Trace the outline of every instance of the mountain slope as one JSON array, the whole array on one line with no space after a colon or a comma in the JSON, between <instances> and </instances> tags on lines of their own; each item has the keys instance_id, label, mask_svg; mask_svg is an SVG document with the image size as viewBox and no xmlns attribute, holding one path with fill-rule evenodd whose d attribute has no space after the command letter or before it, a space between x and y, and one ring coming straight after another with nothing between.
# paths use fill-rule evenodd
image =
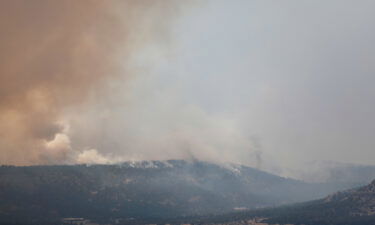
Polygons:
<instances>
[{"instance_id":1,"label":"mountain slope","mask_svg":"<svg viewBox=\"0 0 375 225\"><path fill-rule=\"evenodd\" d=\"M333 192L337 187L305 183L295 180L280 177L248 167L236 165L222 166L210 163L197 161L191 162L176 160L156 161L128 162L116 165L106 165L42 166L23 167L5 166L0 167L0 222L7 223L21 221L52 221L67 217L82 217L104 222L116 219L153 218L167 218L179 216L229 212L238 209L250 209L296 202L318 198Z\"/></svg>"},{"instance_id":2,"label":"mountain slope","mask_svg":"<svg viewBox=\"0 0 375 225\"><path fill-rule=\"evenodd\" d=\"M375 179L372 183L363 187L346 191L336 193L322 199L314 201L279 207L259 210L250 211L239 213L228 214L220 216L207 218L203 218L192 220L201 224L254 224L254 221L260 221L264 224L284 224L325 225L371 225L375 224Z\"/></svg>"}]
</instances>

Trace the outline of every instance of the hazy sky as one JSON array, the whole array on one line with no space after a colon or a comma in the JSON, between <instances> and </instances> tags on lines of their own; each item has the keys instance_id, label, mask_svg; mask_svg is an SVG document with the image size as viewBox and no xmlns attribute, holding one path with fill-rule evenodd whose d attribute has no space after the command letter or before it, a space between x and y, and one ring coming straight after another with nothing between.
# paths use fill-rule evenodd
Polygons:
<instances>
[{"instance_id":1,"label":"hazy sky","mask_svg":"<svg viewBox=\"0 0 375 225\"><path fill-rule=\"evenodd\" d=\"M37 26L39 22L31 21L17 23L28 13L49 10L47 1L38 1L38 7L14 8L14 13L0 22L0 28L7 31L0 45L9 52L1 53L0 58L13 57L0 71L1 88L7 87L0 97L0 121L7 121L6 131L0 132L0 163L22 164L89 162L110 162L123 160L189 158L221 162L238 162L268 170L299 169L306 161L329 160L375 165L375 102L375 74L375 18L373 1L348 1L338 0L318 1L288 0L283 1L213 0L184 3L177 1L151 5L148 1L138 4L129 3L107 7L104 16L99 17L96 10L103 11L102 5L97 9L86 8L83 0L78 6L68 4L67 9L79 7L77 12L68 11L59 13L58 30L53 22L45 22L48 15L42 18L42 30L18 31L24 26ZM21 43L38 46L30 49L32 61L13 47ZM47 134L31 135L38 126L49 127ZM34 116L24 113L29 109L39 120L25 126L25 120L32 120ZM34 142L33 157L27 157L30 151L25 146ZM86 43L83 50L76 52L76 44ZM87 21L82 23L81 12L87 12ZM43 60L52 54L55 58L43 64ZM37 42L39 35L47 36L42 43ZM57 39L61 35L69 37L68 42ZM72 61L65 64L55 62L68 59ZM25 78L35 81L25 85ZM64 52L55 46L71 49ZM55 79L48 78L52 70ZM51 116L42 119L46 112ZM88 83L82 90L81 83ZM47 73L36 78L36 74Z\"/></svg>"},{"instance_id":2,"label":"hazy sky","mask_svg":"<svg viewBox=\"0 0 375 225\"><path fill-rule=\"evenodd\" d=\"M187 102L198 106L209 114L222 114L238 122L244 136L254 135L260 139L264 153L286 166L308 160L333 160L371 164L375 163L375 141L374 134L375 90L373 86L375 78L374 49L374 31L375 20L373 12L375 5L372 1L210 1L207 6L193 12L177 27L179 48L175 58L184 74L177 81L183 84L182 93Z\"/></svg>"}]
</instances>

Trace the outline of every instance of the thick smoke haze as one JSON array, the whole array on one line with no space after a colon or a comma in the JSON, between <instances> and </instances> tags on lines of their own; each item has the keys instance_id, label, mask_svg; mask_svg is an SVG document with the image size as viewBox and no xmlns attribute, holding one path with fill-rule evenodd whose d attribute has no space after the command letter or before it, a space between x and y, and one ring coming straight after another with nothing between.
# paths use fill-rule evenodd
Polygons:
<instances>
[{"instance_id":1,"label":"thick smoke haze","mask_svg":"<svg viewBox=\"0 0 375 225\"><path fill-rule=\"evenodd\" d=\"M71 107L84 104L89 98L95 95L105 95L107 82L113 79L127 79L133 75L124 68L124 63L132 52L136 50L150 39L163 38L165 26L178 9L170 3L158 1L149 2L145 1L102 1L98 0L82 1L68 0L58 1L38 0L34 1L20 0L6 0L0 2L0 124L0 163L16 164L63 163L67 161L72 150L70 137L66 133L69 127L64 118L64 112Z\"/></svg>"},{"instance_id":2,"label":"thick smoke haze","mask_svg":"<svg viewBox=\"0 0 375 225\"><path fill-rule=\"evenodd\" d=\"M110 163L124 160L177 159L197 159L218 162L241 163L281 174L297 177L296 170L308 170L306 162L322 160L364 164L375 164L374 138L375 122L374 60L375 20L373 1L310 1L290 0L281 2L273 1L213 1L183 3L179 1L92 1L91 5L84 1L4 1L0 2L1 18L0 60L0 163L7 164L74 163Z\"/></svg>"}]
</instances>

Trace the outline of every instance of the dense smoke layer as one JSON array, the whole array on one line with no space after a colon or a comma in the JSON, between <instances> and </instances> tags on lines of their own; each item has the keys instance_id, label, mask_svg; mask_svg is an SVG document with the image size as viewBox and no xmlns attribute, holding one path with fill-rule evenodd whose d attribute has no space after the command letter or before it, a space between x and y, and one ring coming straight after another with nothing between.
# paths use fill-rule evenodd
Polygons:
<instances>
[{"instance_id":1,"label":"dense smoke layer","mask_svg":"<svg viewBox=\"0 0 375 225\"><path fill-rule=\"evenodd\" d=\"M375 21L373 1L330 0L313 2L290 0L282 3L263 0L245 1L208 0L187 3L180 1L98 1L94 0L34 1L6 0L0 2L0 150L0 164L110 163L126 160L198 159L214 162L234 162L248 165L287 176L306 177L301 171L310 171L315 167L306 162L323 160L367 164L375 164L374 114L375 110L374 68L375 49L373 44Z\"/></svg>"},{"instance_id":2,"label":"dense smoke layer","mask_svg":"<svg viewBox=\"0 0 375 225\"><path fill-rule=\"evenodd\" d=\"M149 40L162 37L169 15L173 15L175 8L169 1L104 1L96 0L84 1L68 0L60 1L38 0L33 1L23 0L5 0L0 2L0 124L0 164L13 164L63 163L69 160L69 155L72 149L70 137L66 133L69 128L62 115L68 109L86 102L88 98L96 95L104 96L108 81L115 79L126 79L133 74L125 69L125 63L130 54Z\"/></svg>"}]
</instances>

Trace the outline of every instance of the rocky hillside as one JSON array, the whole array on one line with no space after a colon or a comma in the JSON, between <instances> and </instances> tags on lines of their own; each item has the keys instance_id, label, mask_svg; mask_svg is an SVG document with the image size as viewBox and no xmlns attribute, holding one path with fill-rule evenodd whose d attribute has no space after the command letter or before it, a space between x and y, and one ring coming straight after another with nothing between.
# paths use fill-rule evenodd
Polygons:
<instances>
[{"instance_id":1,"label":"rocky hillside","mask_svg":"<svg viewBox=\"0 0 375 225\"><path fill-rule=\"evenodd\" d=\"M344 211L347 215L354 216L368 216L375 215L375 180L370 184L360 188L342 192L337 193L329 196L322 201L327 204L331 204L333 203L339 205L338 209Z\"/></svg>"},{"instance_id":2,"label":"rocky hillside","mask_svg":"<svg viewBox=\"0 0 375 225\"><path fill-rule=\"evenodd\" d=\"M256 210L239 213L235 213L212 217L208 217L187 221L191 223L210 224L261 224L265 225L269 224L318 225L375 225L375 180L371 183L363 187L346 191L336 193L322 199L310 202L291 205L287 206Z\"/></svg>"}]
</instances>

